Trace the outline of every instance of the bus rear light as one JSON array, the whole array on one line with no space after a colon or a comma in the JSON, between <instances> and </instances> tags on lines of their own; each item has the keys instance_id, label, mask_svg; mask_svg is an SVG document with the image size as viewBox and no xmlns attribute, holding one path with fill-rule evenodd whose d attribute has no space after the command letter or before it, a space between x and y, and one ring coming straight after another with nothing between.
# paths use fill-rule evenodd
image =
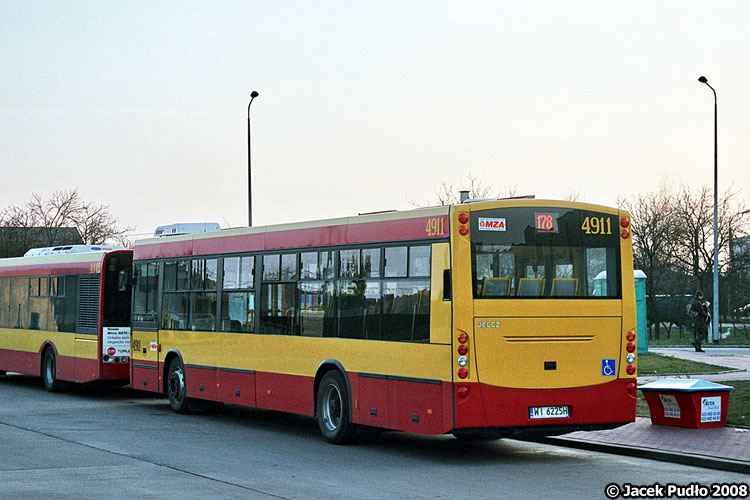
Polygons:
<instances>
[{"instance_id":1,"label":"bus rear light","mask_svg":"<svg viewBox=\"0 0 750 500\"><path fill-rule=\"evenodd\" d=\"M457 362L459 366L464 367L468 365L468 360L466 356L462 356L458 358Z\"/></svg>"},{"instance_id":2,"label":"bus rear light","mask_svg":"<svg viewBox=\"0 0 750 500\"><path fill-rule=\"evenodd\" d=\"M458 348L458 353L463 356L465 356L468 352L468 346L464 344L460 344Z\"/></svg>"},{"instance_id":3,"label":"bus rear light","mask_svg":"<svg viewBox=\"0 0 750 500\"><path fill-rule=\"evenodd\" d=\"M459 233L462 235L466 235L469 233L469 229L468 226L465 225L461 225L459 228Z\"/></svg>"},{"instance_id":4,"label":"bus rear light","mask_svg":"<svg viewBox=\"0 0 750 500\"><path fill-rule=\"evenodd\" d=\"M458 336L458 341L463 344L465 344L468 340L468 334L464 332L461 332Z\"/></svg>"},{"instance_id":5,"label":"bus rear light","mask_svg":"<svg viewBox=\"0 0 750 500\"><path fill-rule=\"evenodd\" d=\"M629 375L633 375L635 373L636 369L634 365L630 364L626 367L626 371Z\"/></svg>"},{"instance_id":6,"label":"bus rear light","mask_svg":"<svg viewBox=\"0 0 750 500\"><path fill-rule=\"evenodd\" d=\"M469 217L467 213L460 213L458 217L458 219L461 224L465 224L468 223Z\"/></svg>"},{"instance_id":7,"label":"bus rear light","mask_svg":"<svg viewBox=\"0 0 750 500\"><path fill-rule=\"evenodd\" d=\"M468 376L468 370L465 368L460 368L457 373L459 378L462 379L466 379Z\"/></svg>"},{"instance_id":8,"label":"bus rear light","mask_svg":"<svg viewBox=\"0 0 750 500\"><path fill-rule=\"evenodd\" d=\"M633 353L635 351L636 347L635 343L631 342L630 341L627 345L626 343L626 349L629 353Z\"/></svg>"},{"instance_id":9,"label":"bus rear light","mask_svg":"<svg viewBox=\"0 0 750 500\"><path fill-rule=\"evenodd\" d=\"M469 396L470 392L470 391L469 387L463 386L459 387L457 391L457 395L461 398L465 398Z\"/></svg>"},{"instance_id":10,"label":"bus rear light","mask_svg":"<svg viewBox=\"0 0 750 500\"><path fill-rule=\"evenodd\" d=\"M635 340L636 336L635 332L633 330L629 330L631 331L628 331L626 336L627 340L631 342Z\"/></svg>"},{"instance_id":11,"label":"bus rear light","mask_svg":"<svg viewBox=\"0 0 750 500\"><path fill-rule=\"evenodd\" d=\"M635 362L635 354L631 353L629 353L626 357L626 361L631 364Z\"/></svg>"},{"instance_id":12,"label":"bus rear light","mask_svg":"<svg viewBox=\"0 0 750 500\"><path fill-rule=\"evenodd\" d=\"M630 231L627 229L623 228L621 231L621 236L624 240L625 239L629 238L630 234Z\"/></svg>"},{"instance_id":13,"label":"bus rear light","mask_svg":"<svg viewBox=\"0 0 750 500\"><path fill-rule=\"evenodd\" d=\"M630 395L636 395L636 384L631 382L632 383L628 383L626 387L627 391Z\"/></svg>"},{"instance_id":14,"label":"bus rear light","mask_svg":"<svg viewBox=\"0 0 750 500\"><path fill-rule=\"evenodd\" d=\"M623 217L620 219L620 223L621 227L625 228L629 227L630 223L630 219L627 217Z\"/></svg>"}]
</instances>

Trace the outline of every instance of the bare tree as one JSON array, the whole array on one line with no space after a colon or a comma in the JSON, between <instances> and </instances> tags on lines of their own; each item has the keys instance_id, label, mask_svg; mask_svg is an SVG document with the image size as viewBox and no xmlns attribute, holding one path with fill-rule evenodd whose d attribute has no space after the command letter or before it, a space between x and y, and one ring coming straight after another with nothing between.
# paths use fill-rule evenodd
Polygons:
<instances>
[{"instance_id":1,"label":"bare tree","mask_svg":"<svg viewBox=\"0 0 750 500\"><path fill-rule=\"evenodd\" d=\"M493 194L494 184L487 185L469 172L460 186L457 187L444 181L442 181L439 187L435 189L436 197L436 202L428 202L424 204L410 200L406 200L414 206L432 206L437 205L441 206L459 204L461 203L460 196L460 191L469 191L469 198L476 199L510 197L514 196L518 188L514 187L506 189L507 195Z\"/></svg>"},{"instance_id":2,"label":"bare tree","mask_svg":"<svg viewBox=\"0 0 750 500\"><path fill-rule=\"evenodd\" d=\"M65 228L77 228L83 243L91 245L104 244L120 244L124 246L132 246L124 236L135 229L129 226L120 227L118 219L111 214L108 206L85 202L79 195L77 190L58 190L46 199L37 194L32 194L31 200L22 206L11 205L0 212L0 227L12 228L11 237L17 240L23 235L23 239L21 246L33 245L48 246L71 243L60 239ZM29 237L33 229L34 237Z\"/></svg>"},{"instance_id":3,"label":"bare tree","mask_svg":"<svg viewBox=\"0 0 750 500\"><path fill-rule=\"evenodd\" d=\"M695 280L695 286L705 290L712 288L713 261L713 192L706 186L694 190L683 183L676 200L676 223L681 235L676 240L676 264ZM729 256L730 232L741 233L746 231L742 214L742 206L738 200L737 192L730 188L719 198L718 215L719 272L724 273L729 265Z\"/></svg>"},{"instance_id":4,"label":"bare tree","mask_svg":"<svg viewBox=\"0 0 750 500\"><path fill-rule=\"evenodd\" d=\"M571 190L565 197L564 200L568 201L573 202L581 201L582 195L581 191L578 189L573 189L575 190Z\"/></svg>"},{"instance_id":5,"label":"bare tree","mask_svg":"<svg viewBox=\"0 0 750 500\"><path fill-rule=\"evenodd\" d=\"M657 191L638 195L630 199L622 198L618 200L618 204L630 212L632 218L633 250L635 267L644 271L647 277L646 283L647 305L650 322L656 325L655 336L659 339L659 326L662 321L668 319L660 314L664 307L659 303L659 296L675 293L683 293L683 290L674 290L671 278L674 274L676 243L676 198L665 179Z\"/></svg>"}]
</instances>

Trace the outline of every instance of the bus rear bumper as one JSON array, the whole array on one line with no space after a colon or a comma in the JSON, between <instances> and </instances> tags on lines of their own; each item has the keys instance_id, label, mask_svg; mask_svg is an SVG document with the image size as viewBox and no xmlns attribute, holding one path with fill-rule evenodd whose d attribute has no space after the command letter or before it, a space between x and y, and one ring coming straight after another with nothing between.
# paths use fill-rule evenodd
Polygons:
<instances>
[{"instance_id":1,"label":"bus rear bumper","mask_svg":"<svg viewBox=\"0 0 750 500\"><path fill-rule=\"evenodd\" d=\"M583 387L551 389L523 389L499 387L482 384L455 384L455 429L487 428L504 429L506 433L548 435L561 434L578 430L599 430L617 427L635 420L636 393L635 388L636 379L618 379L602 384ZM533 408L567 407L567 416L556 418L534 418ZM469 387L468 396L461 387Z\"/></svg>"}]
</instances>

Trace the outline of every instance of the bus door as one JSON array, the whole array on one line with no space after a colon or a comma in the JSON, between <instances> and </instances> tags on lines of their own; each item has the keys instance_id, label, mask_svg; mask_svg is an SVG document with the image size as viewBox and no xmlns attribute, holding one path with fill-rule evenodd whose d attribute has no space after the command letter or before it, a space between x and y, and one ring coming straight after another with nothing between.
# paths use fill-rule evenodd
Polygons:
<instances>
[{"instance_id":1,"label":"bus door","mask_svg":"<svg viewBox=\"0 0 750 500\"><path fill-rule=\"evenodd\" d=\"M155 262L136 263L133 269L132 288L132 303L131 368L131 386L138 389L156 392L161 392L159 363L164 358L159 354L158 315L158 301L159 263Z\"/></svg>"}]
</instances>

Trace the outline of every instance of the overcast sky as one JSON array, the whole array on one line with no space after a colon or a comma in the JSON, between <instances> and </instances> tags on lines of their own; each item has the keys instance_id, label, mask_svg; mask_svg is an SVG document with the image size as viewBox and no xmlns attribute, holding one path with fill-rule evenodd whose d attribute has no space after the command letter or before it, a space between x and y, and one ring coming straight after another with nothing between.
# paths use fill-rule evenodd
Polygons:
<instances>
[{"instance_id":1,"label":"overcast sky","mask_svg":"<svg viewBox=\"0 0 750 500\"><path fill-rule=\"evenodd\" d=\"M468 172L496 191L562 199L576 192L580 200L615 206L618 197L656 190L662 178L697 186L713 184L713 93L696 79L704 74L717 91L719 102L719 191L733 185L747 205L750 188L750 6L749 2L655 1L309 1L111 2L0 0L0 160L2 176L0 206L25 203L34 192L46 197L58 189L77 189L85 200L109 205L120 221L146 234L162 223L215 221L228 228L247 225L247 106L252 89L260 93L251 106L254 225L344 216L363 212L411 208L408 199L427 204L442 181L461 187Z\"/></svg>"}]
</instances>

